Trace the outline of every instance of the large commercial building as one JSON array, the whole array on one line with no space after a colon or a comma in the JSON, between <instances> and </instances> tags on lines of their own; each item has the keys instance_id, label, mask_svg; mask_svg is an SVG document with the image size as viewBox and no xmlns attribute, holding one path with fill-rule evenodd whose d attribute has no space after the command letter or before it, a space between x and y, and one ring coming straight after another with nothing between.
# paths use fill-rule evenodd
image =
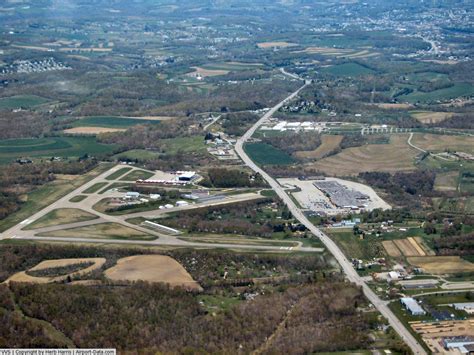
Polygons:
<instances>
[{"instance_id":1,"label":"large commercial building","mask_svg":"<svg viewBox=\"0 0 474 355\"><path fill-rule=\"evenodd\" d=\"M418 316L422 315L426 315L426 311L422 308L414 298L406 297L400 299L401 302L404 307L413 315Z\"/></svg>"}]
</instances>

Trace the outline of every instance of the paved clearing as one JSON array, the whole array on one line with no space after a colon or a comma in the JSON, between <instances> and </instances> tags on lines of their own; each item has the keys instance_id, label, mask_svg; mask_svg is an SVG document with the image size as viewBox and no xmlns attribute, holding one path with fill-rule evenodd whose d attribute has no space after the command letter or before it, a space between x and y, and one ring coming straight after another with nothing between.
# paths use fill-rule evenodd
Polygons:
<instances>
[{"instance_id":1,"label":"paved clearing","mask_svg":"<svg viewBox=\"0 0 474 355\"><path fill-rule=\"evenodd\" d=\"M435 274L448 274L462 272L470 272L474 271L474 263L470 263L470 262L460 258L459 256L426 256L422 257L408 257L407 260L409 263L415 266L420 267L426 271L424 272Z\"/></svg>"},{"instance_id":2,"label":"paved clearing","mask_svg":"<svg viewBox=\"0 0 474 355\"><path fill-rule=\"evenodd\" d=\"M65 280L69 277L83 275L87 274L95 270L100 268L105 264L106 260L105 258L77 258L73 259L60 259L43 261L28 271L35 271L48 269L68 266L70 265L93 262L94 264L76 272L54 277L36 277L27 275L25 271L15 274L9 278L6 282L18 282L41 283L45 283L60 282Z\"/></svg>"},{"instance_id":3,"label":"paved clearing","mask_svg":"<svg viewBox=\"0 0 474 355\"><path fill-rule=\"evenodd\" d=\"M107 133L120 132L126 131L126 129L118 128L95 127L90 127L86 126L87 127L76 127L64 130L63 132L69 134L78 134L80 135L85 134L94 135L103 133Z\"/></svg>"},{"instance_id":4,"label":"paved clearing","mask_svg":"<svg viewBox=\"0 0 474 355\"><path fill-rule=\"evenodd\" d=\"M68 238L87 238L110 239L119 239L142 240L152 240L157 239L156 237L117 223L102 223L76 228L59 230L41 233L37 234L40 236L44 236Z\"/></svg>"},{"instance_id":5,"label":"paved clearing","mask_svg":"<svg viewBox=\"0 0 474 355\"><path fill-rule=\"evenodd\" d=\"M390 144L370 144L359 147L348 148L337 154L313 163L307 164L306 167L320 171L333 176L352 176L357 175L362 172L388 172L392 173L404 171L410 171L415 170L414 161L419 152L409 147L406 141L406 135L394 135L390 137Z\"/></svg>"},{"instance_id":6,"label":"paved clearing","mask_svg":"<svg viewBox=\"0 0 474 355\"><path fill-rule=\"evenodd\" d=\"M85 221L93 220L98 218L98 217L88 212L79 209L65 208L63 209L57 209L50 212L37 220L33 223L24 228L24 230L29 230L42 228Z\"/></svg>"},{"instance_id":7,"label":"paved clearing","mask_svg":"<svg viewBox=\"0 0 474 355\"><path fill-rule=\"evenodd\" d=\"M321 138L321 145L316 149L312 151L299 151L295 153L296 157L302 159L321 159L325 157L339 147L340 144L344 136L334 135L323 135Z\"/></svg>"},{"instance_id":8,"label":"paved clearing","mask_svg":"<svg viewBox=\"0 0 474 355\"><path fill-rule=\"evenodd\" d=\"M172 286L180 286L192 290L203 290L200 286L178 262L169 256L159 255L138 255L119 259L116 266L105 271L105 275L110 279L116 281L136 281L159 282L170 284Z\"/></svg>"}]
</instances>

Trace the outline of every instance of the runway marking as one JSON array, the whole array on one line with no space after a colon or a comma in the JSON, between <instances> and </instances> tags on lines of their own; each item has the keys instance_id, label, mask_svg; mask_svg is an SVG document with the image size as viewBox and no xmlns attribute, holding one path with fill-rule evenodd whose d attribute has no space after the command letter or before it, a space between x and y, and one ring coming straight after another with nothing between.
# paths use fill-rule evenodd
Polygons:
<instances>
[{"instance_id":1,"label":"runway marking","mask_svg":"<svg viewBox=\"0 0 474 355\"><path fill-rule=\"evenodd\" d=\"M22 225L31 223L31 220L30 219L26 219L21 222L19 223Z\"/></svg>"}]
</instances>

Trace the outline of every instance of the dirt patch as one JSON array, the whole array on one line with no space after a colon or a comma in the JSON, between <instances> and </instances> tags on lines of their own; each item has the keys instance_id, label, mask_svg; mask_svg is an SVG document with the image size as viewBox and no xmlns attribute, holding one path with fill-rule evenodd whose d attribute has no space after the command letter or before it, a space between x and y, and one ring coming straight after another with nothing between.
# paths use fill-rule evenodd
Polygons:
<instances>
[{"instance_id":1,"label":"dirt patch","mask_svg":"<svg viewBox=\"0 0 474 355\"><path fill-rule=\"evenodd\" d=\"M186 74L187 76L196 77L203 77L201 78L210 77L219 76L228 74L230 72L229 70L225 70L215 69L216 70L211 69L207 69L199 67L190 67L196 71Z\"/></svg>"},{"instance_id":2,"label":"dirt patch","mask_svg":"<svg viewBox=\"0 0 474 355\"><path fill-rule=\"evenodd\" d=\"M452 118L455 114L456 113L448 112L439 112L421 111L411 112L411 116L418 120L420 122L426 124L435 124L443 121L449 118Z\"/></svg>"},{"instance_id":3,"label":"dirt patch","mask_svg":"<svg viewBox=\"0 0 474 355\"><path fill-rule=\"evenodd\" d=\"M94 127L76 127L68 129L67 129L63 131L64 133L69 134L79 134L94 135L103 133L107 133L120 132L126 131L126 129L118 128L95 127Z\"/></svg>"},{"instance_id":4,"label":"dirt patch","mask_svg":"<svg viewBox=\"0 0 474 355\"><path fill-rule=\"evenodd\" d=\"M296 157L302 159L312 159L316 160L324 158L338 148L344 136L332 135L323 135L321 138L321 145L316 149L312 151L299 151L295 153Z\"/></svg>"},{"instance_id":5,"label":"dirt patch","mask_svg":"<svg viewBox=\"0 0 474 355\"><path fill-rule=\"evenodd\" d=\"M276 41L274 42L265 42L257 43L257 46L262 49L267 49L276 47L280 48L284 48L296 46L298 45L293 43L282 41Z\"/></svg>"},{"instance_id":6,"label":"dirt patch","mask_svg":"<svg viewBox=\"0 0 474 355\"><path fill-rule=\"evenodd\" d=\"M60 282L64 281L69 277L74 277L87 274L102 267L106 263L106 258L78 258L74 259L60 259L43 261L28 271L35 271L67 266L70 265L93 262L94 264L88 267L70 274L63 275L55 277L34 277L26 274L26 272L20 272L15 274L5 281L6 283L11 282L45 283Z\"/></svg>"},{"instance_id":7,"label":"dirt patch","mask_svg":"<svg viewBox=\"0 0 474 355\"><path fill-rule=\"evenodd\" d=\"M426 256L424 257L411 257L407 258L408 262L414 266L422 268L426 273L441 274L448 274L462 272L470 272L474 271L474 264L462 259L458 256Z\"/></svg>"},{"instance_id":8,"label":"dirt patch","mask_svg":"<svg viewBox=\"0 0 474 355\"><path fill-rule=\"evenodd\" d=\"M373 105L383 109L408 109L413 108L413 105L404 103L378 103Z\"/></svg>"},{"instance_id":9,"label":"dirt patch","mask_svg":"<svg viewBox=\"0 0 474 355\"><path fill-rule=\"evenodd\" d=\"M411 171L415 169L414 161L419 152L409 147L407 143L407 137L404 135L392 135L389 144L370 144L359 147L354 147L342 150L340 153L306 165L306 167L325 173L330 176L340 176L357 175L362 172L371 172L375 171L392 173L406 171Z\"/></svg>"},{"instance_id":10,"label":"dirt patch","mask_svg":"<svg viewBox=\"0 0 474 355\"><path fill-rule=\"evenodd\" d=\"M388 255L392 257L398 257L402 256L401 252L393 241L383 241L382 244Z\"/></svg>"},{"instance_id":11,"label":"dirt patch","mask_svg":"<svg viewBox=\"0 0 474 355\"><path fill-rule=\"evenodd\" d=\"M117 281L141 281L166 283L172 286L180 286L192 290L202 290L201 286L195 281L191 277L184 267L171 257L162 255L139 255L119 259L116 266L105 271L105 275L110 279Z\"/></svg>"}]
</instances>

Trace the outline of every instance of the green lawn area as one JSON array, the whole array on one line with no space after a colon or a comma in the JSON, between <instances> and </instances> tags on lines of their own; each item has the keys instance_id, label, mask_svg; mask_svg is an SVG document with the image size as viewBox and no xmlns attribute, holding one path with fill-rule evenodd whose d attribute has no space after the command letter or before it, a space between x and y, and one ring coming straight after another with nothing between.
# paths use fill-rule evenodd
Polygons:
<instances>
[{"instance_id":1,"label":"green lawn area","mask_svg":"<svg viewBox=\"0 0 474 355\"><path fill-rule=\"evenodd\" d=\"M94 193L98 191L107 185L109 184L105 182L101 182L93 185L81 192L85 194L90 194Z\"/></svg>"},{"instance_id":2,"label":"green lawn area","mask_svg":"<svg viewBox=\"0 0 474 355\"><path fill-rule=\"evenodd\" d=\"M290 155L285 152L278 149L268 144L264 143L249 143L244 146L245 151L250 157L253 160L258 164L263 165L288 165L296 162Z\"/></svg>"},{"instance_id":3,"label":"green lawn area","mask_svg":"<svg viewBox=\"0 0 474 355\"><path fill-rule=\"evenodd\" d=\"M121 128L126 128L132 126L142 124L158 124L161 122L158 120L136 119L132 118L113 116L91 116L89 117L85 117L73 122L72 126L75 127L86 127L84 126L93 127Z\"/></svg>"},{"instance_id":4,"label":"green lawn area","mask_svg":"<svg viewBox=\"0 0 474 355\"><path fill-rule=\"evenodd\" d=\"M204 136L195 136L191 137L181 137L169 139L164 139L160 141L164 144L164 153L170 154L174 155L180 151L186 153L192 152L207 153L207 151L203 137Z\"/></svg>"},{"instance_id":5,"label":"green lawn area","mask_svg":"<svg viewBox=\"0 0 474 355\"><path fill-rule=\"evenodd\" d=\"M341 64L323 68L322 67L321 72L335 75L340 76L358 76L362 75L371 74L375 72L371 69L356 63L345 63Z\"/></svg>"},{"instance_id":6,"label":"green lawn area","mask_svg":"<svg viewBox=\"0 0 474 355\"><path fill-rule=\"evenodd\" d=\"M369 235L365 235L365 239L361 240L358 236L354 235L352 229L342 228L328 228L324 230L337 244L348 258L355 258L365 260L371 259L375 257L383 256L383 247L377 237Z\"/></svg>"},{"instance_id":7,"label":"green lawn area","mask_svg":"<svg viewBox=\"0 0 474 355\"><path fill-rule=\"evenodd\" d=\"M22 205L20 210L12 214L0 221L0 233L19 223L57 200L82 185L99 175L110 168L111 164L103 164L86 174L78 176L76 180L55 180L27 194L27 201Z\"/></svg>"},{"instance_id":8,"label":"green lawn area","mask_svg":"<svg viewBox=\"0 0 474 355\"><path fill-rule=\"evenodd\" d=\"M407 95L401 96L399 97L401 101L406 101L411 103L420 102L424 102L443 101L455 98L462 96L468 96L474 94L474 86L469 83L456 83L452 86L447 88L437 90L430 92L420 92L416 91Z\"/></svg>"},{"instance_id":9,"label":"green lawn area","mask_svg":"<svg viewBox=\"0 0 474 355\"><path fill-rule=\"evenodd\" d=\"M69 208L65 208L63 209L57 209L50 212L45 215L34 222L28 225L22 229L27 230L37 229L65 224L87 221L97 219L97 216L82 210Z\"/></svg>"},{"instance_id":10,"label":"green lawn area","mask_svg":"<svg viewBox=\"0 0 474 355\"><path fill-rule=\"evenodd\" d=\"M0 164L7 164L14 160L22 157L35 158L48 158L53 157L72 158L76 158L86 155L100 157L111 153L117 147L114 145L107 145L98 143L94 137L47 137L49 138L25 139L14 139L0 140Z\"/></svg>"},{"instance_id":11,"label":"green lawn area","mask_svg":"<svg viewBox=\"0 0 474 355\"><path fill-rule=\"evenodd\" d=\"M133 169L130 167L123 167L116 171L106 177L106 180L115 180L129 171Z\"/></svg>"},{"instance_id":12,"label":"green lawn area","mask_svg":"<svg viewBox=\"0 0 474 355\"><path fill-rule=\"evenodd\" d=\"M153 159L159 156L159 153L142 149L134 149L136 150L131 150L114 155L113 158L117 159L118 160L136 160L140 161L149 160Z\"/></svg>"},{"instance_id":13,"label":"green lawn area","mask_svg":"<svg viewBox=\"0 0 474 355\"><path fill-rule=\"evenodd\" d=\"M141 170L135 170L120 178L120 181L135 181L140 179L145 180L152 177L154 174L150 172Z\"/></svg>"},{"instance_id":14,"label":"green lawn area","mask_svg":"<svg viewBox=\"0 0 474 355\"><path fill-rule=\"evenodd\" d=\"M38 234L40 236L47 236L65 238L81 238L85 237L95 239L110 239L133 240L156 240L158 237L144 233L129 227L116 223L107 223L98 224L75 228L42 233Z\"/></svg>"},{"instance_id":15,"label":"green lawn area","mask_svg":"<svg viewBox=\"0 0 474 355\"><path fill-rule=\"evenodd\" d=\"M73 197L68 201L75 203L81 202L82 201L88 197L85 195L78 195Z\"/></svg>"},{"instance_id":16,"label":"green lawn area","mask_svg":"<svg viewBox=\"0 0 474 355\"><path fill-rule=\"evenodd\" d=\"M17 95L15 96L0 98L0 109L12 109L21 108L28 109L49 102L50 100L39 96L31 95Z\"/></svg>"}]
</instances>

